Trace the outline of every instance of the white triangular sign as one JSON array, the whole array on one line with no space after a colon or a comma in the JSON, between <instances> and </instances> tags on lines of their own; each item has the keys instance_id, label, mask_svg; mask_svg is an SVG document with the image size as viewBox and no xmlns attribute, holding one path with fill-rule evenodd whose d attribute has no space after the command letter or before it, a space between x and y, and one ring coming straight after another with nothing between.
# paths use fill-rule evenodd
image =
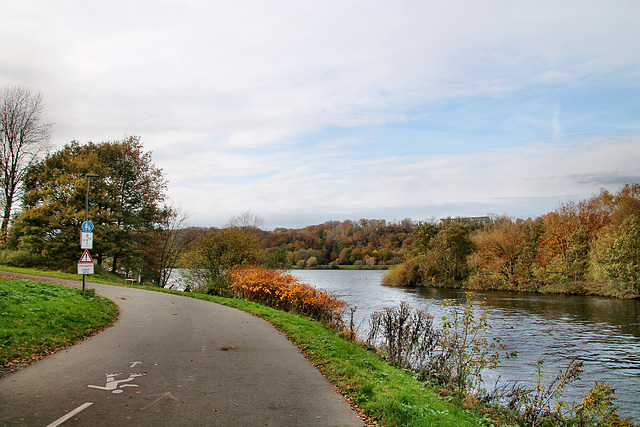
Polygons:
<instances>
[{"instance_id":1,"label":"white triangular sign","mask_svg":"<svg viewBox=\"0 0 640 427\"><path fill-rule=\"evenodd\" d=\"M79 263L93 263L93 260L88 250L85 250L82 256L79 261Z\"/></svg>"}]
</instances>

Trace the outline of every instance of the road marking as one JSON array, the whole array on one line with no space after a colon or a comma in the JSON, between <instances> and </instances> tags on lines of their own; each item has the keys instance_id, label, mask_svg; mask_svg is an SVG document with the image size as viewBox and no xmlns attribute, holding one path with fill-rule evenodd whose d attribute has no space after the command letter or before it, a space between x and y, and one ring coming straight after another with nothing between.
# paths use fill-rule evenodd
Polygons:
<instances>
[{"instance_id":1,"label":"road marking","mask_svg":"<svg viewBox=\"0 0 640 427\"><path fill-rule=\"evenodd\" d=\"M87 402L82 405L65 415L47 426L48 427L55 427L61 424L67 420L93 404L93 402Z\"/></svg>"},{"instance_id":2,"label":"road marking","mask_svg":"<svg viewBox=\"0 0 640 427\"><path fill-rule=\"evenodd\" d=\"M153 405L162 399L166 397L167 397L173 400L178 400L177 398L173 396L170 392L154 395L149 396L149 398L159 396L159 397L152 402L140 409L140 411L142 411Z\"/></svg>"},{"instance_id":3,"label":"road marking","mask_svg":"<svg viewBox=\"0 0 640 427\"><path fill-rule=\"evenodd\" d=\"M128 378L124 379L117 380L114 378L122 374L120 373L115 373L111 374L106 374L106 386L87 385L88 388L92 388L101 390L112 391L112 393L117 394L124 392L120 388L127 387L139 387L135 384L128 384L120 385L120 383L128 382L133 381L135 378L146 375L143 373L131 373Z\"/></svg>"},{"instance_id":4,"label":"road marking","mask_svg":"<svg viewBox=\"0 0 640 427\"><path fill-rule=\"evenodd\" d=\"M136 361L134 362L130 362L130 368L132 368L139 364L142 364L142 362Z\"/></svg>"}]
</instances>

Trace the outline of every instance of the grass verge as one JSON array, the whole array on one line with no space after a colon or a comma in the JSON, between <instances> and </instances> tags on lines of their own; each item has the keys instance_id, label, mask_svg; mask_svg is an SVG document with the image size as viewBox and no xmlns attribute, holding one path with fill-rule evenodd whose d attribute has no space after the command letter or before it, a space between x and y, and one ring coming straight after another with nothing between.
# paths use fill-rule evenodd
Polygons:
<instances>
[{"instance_id":1,"label":"grass verge","mask_svg":"<svg viewBox=\"0 0 640 427\"><path fill-rule=\"evenodd\" d=\"M21 280L0 279L0 377L92 335L103 329L114 321L118 314L117 306L113 302L90 291L83 296L80 290L58 285Z\"/></svg>"},{"instance_id":2,"label":"grass verge","mask_svg":"<svg viewBox=\"0 0 640 427\"><path fill-rule=\"evenodd\" d=\"M446 401L426 385L416 379L409 373L389 365L377 354L355 343L343 339L317 322L310 319L257 304L252 302L194 293L187 293L148 286L130 286L153 291L158 291L206 300L229 306L249 312L268 321L284 333L305 353L308 358L322 373L373 421L388 426L480 426L484 423L469 411ZM43 271L35 272L29 268L21 271L6 270L28 274L48 274ZM102 282L98 277L91 277L91 282Z\"/></svg>"},{"instance_id":3,"label":"grass verge","mask_svg":"<svg viewBox=\"0 0 640 427\"><path fill-rule=\"evenodd\" d=\"M312 363L339 389L374 421L387 426L479 426L484 424L475 415L459 406L448 403L431 389L407 372L389 365L376 353L340 337L314 320L247 301L219 297L201 294L159 289L145 286L144 289L166 292L211 301L246 311L266 320L283 332L301 349Z\"/></svg>"},{"instance_id":4,"label":"grass verge","mask_svg":"<svg viewBox=\"0 0 640 427\"><path fill-rule=\"evenodd\" d=\"M44 277L50 277L68 280L82 280L81 275L56 271L46 270L42 270L31 268L21 268L5 266L0 266L0 270L2 271L26 274L43 276ZM89 281L106 284L117 285L123 285L127 282L118 276L111 274L97 274L93 275L88 275L87 280Z\"/></svg>"}]
</instances>

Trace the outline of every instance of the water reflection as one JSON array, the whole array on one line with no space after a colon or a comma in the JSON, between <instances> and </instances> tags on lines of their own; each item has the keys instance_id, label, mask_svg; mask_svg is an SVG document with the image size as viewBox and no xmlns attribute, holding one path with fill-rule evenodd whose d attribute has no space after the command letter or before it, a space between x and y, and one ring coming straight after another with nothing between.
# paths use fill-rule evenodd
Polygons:
<instances>
[{"instance_id":1,"label":"water reflection","mask_svg":"<svg viewBox=\"0 0 640 427\"><path fill-rule=\"evenodd\" d=\"M549 380L568 364L572 356L584 361L585 372L582 376L583 381L566 395L567 399L582 399L582 393L592 387L594 379L609 383L616 388L620 414L640 420L640 328L640 301L591 297L495 292L474 292L476 298L485 298L490 309L488 317L494 335L501 337L510 350L518 350L518 358L504 361L498 372L487 372L486 383L491 384L499 375L505 380L524 380L533 384L537 359L545 360L544 372ZM381 286L382 271L334 271L306 270L292 272L295 276L312 285L335 293L351 306L358 306L355 318L363 333L367 327L367 318L372 312L406 301L416 308L426 308L437 319L448 313L441 302L445 299L464 300L464 291L431 288L403 289Z\"/></svg>"}]
</instances>

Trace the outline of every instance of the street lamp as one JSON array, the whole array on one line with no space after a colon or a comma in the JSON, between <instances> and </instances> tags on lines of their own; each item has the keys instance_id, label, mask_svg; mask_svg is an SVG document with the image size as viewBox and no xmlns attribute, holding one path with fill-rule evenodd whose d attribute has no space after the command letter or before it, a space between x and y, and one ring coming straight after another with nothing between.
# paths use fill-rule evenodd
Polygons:
<instances>
[{"instance_id":1,"label":"street lamp","mask_svg":"<svg viewBox=\"0 0 640 427\"><path fill-rule=\"evenodd\" d=\"M88 208L89 188L89 181L91 177L99 177L99 175L97 174L87 174L86 177L86 185L85 206L85 222L88 221ZM86 274L83 274L83 282L82 287L83 295L84 295L86 287Z\"/></svg>"}]
</instances>

